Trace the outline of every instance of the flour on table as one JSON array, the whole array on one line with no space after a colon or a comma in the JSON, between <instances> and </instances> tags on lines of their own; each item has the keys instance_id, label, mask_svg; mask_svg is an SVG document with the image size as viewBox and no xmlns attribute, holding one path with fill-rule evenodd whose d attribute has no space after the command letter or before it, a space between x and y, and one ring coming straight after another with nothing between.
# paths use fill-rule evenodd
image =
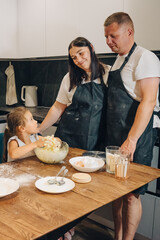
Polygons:
<instances>
[{"instance_id":1,"label":"flour on table","mask_svg":"<svg viewBox=\"0 0 160 240\"><path fill-rule=\"evenodd\" d=\"M7 177L12 177L14 175L14 171L15 171L13 167L8 165L3 164L5 165L0 165L0 176Z\"/></svg>"},{"instance_id":2,"label":"flour on table","mask_svg":"<svg viewBox=\"0 0 160 240\"><path fill-rule=\"evenodd\" d=\"M32 182L37 178L36 176L31 174L25 173L17 175L15 174L16 168L15 170L13 166L10 166L6 164L2 165L0 165L0 177L9 178L16 180L19 184L21 186L26 186L30 184Z\"/></svg>"},{"instance_id":3,"label":"flour on table","mask_svg":"<svg viewBox=\"0 0 160 240\"><path fill-rule=\"evenodd\" d=\"M15 177L14 176L14 180L16 180L19 184L21 186L27 186L37 178L35 175L30 175L32 174L23 173L25 174L21 174Z\"/></svg>"}]
</instances>

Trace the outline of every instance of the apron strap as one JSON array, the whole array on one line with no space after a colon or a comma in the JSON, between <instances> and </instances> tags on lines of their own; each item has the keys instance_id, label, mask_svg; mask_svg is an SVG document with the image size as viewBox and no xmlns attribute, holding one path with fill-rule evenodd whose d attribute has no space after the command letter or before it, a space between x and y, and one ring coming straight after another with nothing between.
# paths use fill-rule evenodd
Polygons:
<instances>
[{"instance_id":1,"label":"apron strap","mask_svg":"<svg viewBox=\"0 0 160 240\"><path fill-rule=\"evenodd\" d=\"M126 56L124 61L121 67L120 68L119 67L120 73L128 61L131 55L134 51L137 45L138 44L134 43L128 55Z\"/></svg>"},{"instance_id":2,"label":"apron strap","mask_svg":"<svg viewBox=\"0 0 160 240\"><path fill-rule=\"evenodd\" d=\"M100 77L101 84L104 85L105 85L102 74Z\"/></svg>"},{"instance_id":3,"label":"apron strap","mask_svg":"<svg viewBox=\"0 0 160 240\"><path fill-rule=\"evenodd\" d=\"M104 82L102 74L99 78L100 78L101 85L104 87L106 87L106 86ZM93 81L91 81L91 90L90 88L91 92L92 95L92 93L93 89L92 91L93 87L92 84L93 86ZM104 89L103 87L103 91L104 93Z\"/></svg>"}]
</instances>

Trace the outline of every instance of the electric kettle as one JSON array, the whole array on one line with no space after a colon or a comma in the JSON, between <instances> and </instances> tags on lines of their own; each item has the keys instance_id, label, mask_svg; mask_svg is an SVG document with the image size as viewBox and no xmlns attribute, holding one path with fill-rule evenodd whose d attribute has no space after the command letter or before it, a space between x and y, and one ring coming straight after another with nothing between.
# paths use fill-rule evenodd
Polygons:
<instances>
[{"instance_id":1,"label":"electric kettle","mask_svg":"<svg viewBox=\"0 0 160 240\"><path fill-rule=\"evenodd\" d=\"M37 101L38 103L37 96L37 91L38 87L34 86L23 86L21 90L21 97L22 101L26 102L25 103L25 106L28 107L33 107L37 106Z\"/></svg>"}]
</instances>

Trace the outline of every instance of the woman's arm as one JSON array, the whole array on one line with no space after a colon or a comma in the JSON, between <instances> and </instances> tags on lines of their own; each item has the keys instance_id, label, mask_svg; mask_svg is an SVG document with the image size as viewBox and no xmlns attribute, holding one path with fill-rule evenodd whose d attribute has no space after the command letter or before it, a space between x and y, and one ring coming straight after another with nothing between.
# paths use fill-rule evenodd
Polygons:
<instances>
[{"instance_id":1,"label":"woman's arm","mask_svg":"<svg viewBox=\"0 0 160 240\"><path fill-rule=\"evenodd\" d=\"M40 139L34 142L27 144L23 146L19 147L17 141L15 140L11 140L9 143L9 148L8 153L10 157L10 158L15 159L17 159L23 157L27 154L29 154L29 155L26 156L26 157L34 154L30 154L33 150L37 147L43 147L44 145L44 140L45 139L41 138Z\"/></svg>"},{"instance_id":2,"label":"woman's arm","mask_svg":"<svg viewBox=\"0 0 160 240\"><path fill-rule=\"evenodd\" d=\"M51 108L50 109L47 115L39 127L39 132L41 133L49 127L53 125L60 117L63 113L67 106L66 104L63 104L57 101L55 101L55 102Z\"/></svg>"}]
</instances>

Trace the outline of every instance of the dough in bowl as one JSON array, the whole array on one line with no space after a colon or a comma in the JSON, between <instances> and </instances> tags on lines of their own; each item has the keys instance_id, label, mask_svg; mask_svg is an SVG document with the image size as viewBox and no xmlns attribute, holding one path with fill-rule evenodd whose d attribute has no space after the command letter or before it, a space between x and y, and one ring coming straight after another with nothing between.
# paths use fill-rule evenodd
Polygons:
<instances>
[{"instance_id":1,"label":"dough in bowl","mask_svg":"<svg viewBox=\"0 0 160 240\"><path fill-rule=\"evenodd\" d=\"M45 163L53 164L58 163L63 160L64 160L68 153L69 149L69 147L67 143L62 141L58 140L52 136L49 136L45 137L45 146L41 148L37 148L35 149L35 153L36 155L39 159L40 160Z\"/></svg>"}]
</instances>

